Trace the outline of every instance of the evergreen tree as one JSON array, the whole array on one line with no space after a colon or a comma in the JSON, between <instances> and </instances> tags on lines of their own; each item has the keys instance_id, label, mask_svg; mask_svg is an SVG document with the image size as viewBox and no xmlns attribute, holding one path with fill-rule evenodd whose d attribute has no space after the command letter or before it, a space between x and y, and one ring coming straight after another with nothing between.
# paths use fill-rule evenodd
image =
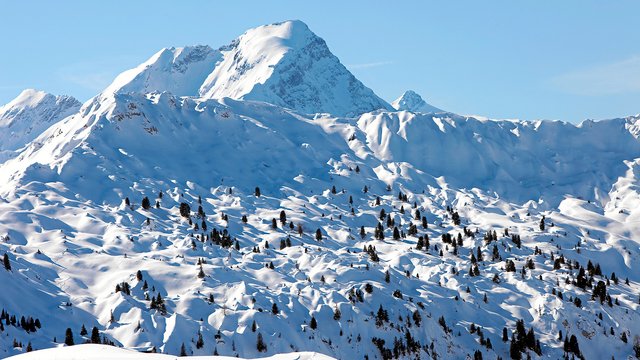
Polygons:
<instances>
[{"instance_id":1,"label":"evergreen tree","mask_svg":"<svg viewBox=\"0 0 640 360\"><path fill-rule=\"evenodd\" d=\"M315 235L315 239L318 241L321 241L322 239L322 233L320 228L319 227L316 231Z\"/></svg>"},{"instance_id":2,"label":"evergreen tree","mask_svg":"<svg viewBox=\"0 0 640 360\"><path fill-rule=\"evenodd\" d=\"M339 321L341 318L341 312L339 308L337 306L334 311L334 317L333 315L334 320Z\"/></svg>"},{"instance_id":3,"label":"evergreen tree","mask_svg":"<svg viewBox=\"0 0 640 360\"><path fill-rule=\"evenodd\" d=\"M199 330L198 332L198 339L196 343L196 347L197 349L201 349L204 345L204 342L202 334Z\"/></svg>"},{"instance_id":4,"label":"evergreen tree","mask_svg":"<svg viewBox=\"0 0 640 360\"><path fill-rule=\"evenodd\" d=\"M142 201L141 205L143 209L148 210L151 206L149 198L145 196L142 200Z\"/></svg>"},{"instance_id":5,"label":"evergreen tree","mask_svg":"<svg viewBox=\"0 0 640 360\"><path fill-rule=\"evenodd\" d=\"M261 196L261 192L259 187L256 187L255 190L255 195L256 197L260 197Z\"/></svg>"},{"instance_id":6,"label":"evergreen tree","mask_svg":"<svg viewBox=\"0 0 640 360\"><path fill-rule=\"evenodd\" d=\"M11 270L11 266L9 258L7 253L5 253L3 259L4 266L7 271L9 271Z\"/></svg>"},{"instance_id":7,"label":"evergreen tree","mask_svg":"<svg viewBox=\"0 0 640 360\"><path fill-rule=\"evenodd\" d=\"M185 345L186 344L182 343L180 351L180 355L178 356L185 357L187 356Z\"/></svg>"},{"instance_id":8,"label":"evergreen tree","mask_svg":"<svg viewBox=\"0 0 640 360\"><path fill-rule=\"evenodd\" d=\"M180 205L180 214L182 217L189 218L190 216L191 209L189 205L187 203L183 202Z\"/></svg>"},{"instance_id":9,"label":"evergreen tree","mask_svg":"<svg viewBox=\"0 0 640 360\"><path fill-rule=\"evenodd\" d=\"M312 316L310 323L310 328L313 330L317 329L317 322L314 316Z\"/></svg>"},{"instance_id":10,"label":"evergreen tree","mask_svg":"<svg viewBox=\"0 0 640 360\"><path fill-rule=\"evenodd\" d=\"M261 333L258 333L257 338L257 350L260 352L265 352L267 351L267 347L265 343L264 342L263 337Z\"/></svg>"},{"instance_id":11,"label":"evergreen tree","mask_svg":"<svg viewBox=\"0 0 640 360\"><path fill-rule=\"evenodd\" d=\"M73 346L74 344L73 334L71 328L67 328L65 334L65 338L64 343L68 346Z\"/></svg>"},{"instance_id":12,"label":"evergreen tree","mask_svg":"<svg viewBox=\"0 0 640 360\"><path fill-rule=\"evenodd\" d=\"M275 316L276 315L280 312L279 311L278 307L276 303L273 303L272 306L272 312Z\"/></svg>"},{"instance_id":13,"label":"evergreen tree","mask_svg":"<svg viewBox=\"0 0 640 360\"><path fill-rule=\"evenodd\" d=\"M94 326L92 330L91 337L91 343L96 344L101 344L100 335L98 328Z\"/></svg>"},{"instance_id":14,"label":"evergreen tree","mask_svg":"<svg viewBox=\"0 0 640 360\"><path fill-rule=\"evenodd\" d=\"M81 328L80 335L83 336L87 335L88 333L84 325L84 323Z\"/></svg>"}]
</instances>

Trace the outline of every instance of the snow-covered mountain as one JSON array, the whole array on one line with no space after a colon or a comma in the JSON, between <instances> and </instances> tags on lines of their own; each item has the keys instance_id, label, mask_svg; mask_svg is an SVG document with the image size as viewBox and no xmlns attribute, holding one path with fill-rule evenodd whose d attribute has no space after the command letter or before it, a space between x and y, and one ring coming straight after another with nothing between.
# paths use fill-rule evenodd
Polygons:
<instances>
[{"instance_id":1,"label":"snow-covered mountain","mask_svg":"<svg viewBox=\"0 0 640 360\"><path fill-rule=\"evenodd\" d=\"M131 349L169 354L241 356L247 358L307 350L336 358L507 358L511 357L556 358L581 354L590 359L630 357L640 330L639 207L640 116L575 124L562 122L488 121L446 113L383 110L340 105L347 116L307 114L319 112L283 104L277 90L261 86L263 98L251 100L242 95L214 95L199 84L232 84L236 82L275 84L289 75L281 63L316 39L301 22L285 22L248 31L230 46L217 51L204 47L163 50L138 69L127 73L77 111L46 129L17 155L0 166L0 254L7 253L6 270L0 269L0 282L9 290L0 292L0 352L4 356L58 346L67 340L108 342ZM270 74L231 67L228 56L246 59L251 48L270 52L255 67L271 64L269 55L283 53ZM336 73L332 55L310 67L315 74ZM326 95L336 91L328 81L322 90ZM291 57L292 73L303 58ZM219 75L238 72L221 83ZM297 87L282 87L300 95Z\"/></svg>"},{"instance_id":2,"label":"snow-covered mountain","mask_svg":"<svg viewBox=\"0 0 640 360\"><path fill-rule=\"evenodd\" d=\"M380 109L389 110L394 109L353 76L330 51L324 40L316 35L302 21L288 21L280 23L262 26L249 30L226 46L214 50L208 46L199 46L163 49L141 65L121 74L102 94L165 91L182 96L194 96L199 94L202 98L215 99L229 98L261 101L295 110L302 113L328 113L339 116L353 116Z\"/></svg>"},{"instance_id":3,"label":"snow-covered mountain","mask_svg":"<svg viewBox=\"0 0 640 360\"><path fill-rule=\"evenodd\" d=\"M263 26L249 30L228 46L221 49L225 58L210 75L200 89L200 94L207 98L229 98L263 101L305 113L329 113L339 116L351 116L379 109L390 110L390 105L381 99L354 77L330 51L324 40L316 35L301 21L288 21L281 23Z\"/></svg>"},{"instance_id":4,"label":"snow-covered mountain","mask_svg":"<svg viewBox=\"0 0 640 360\"><path fill-rule=\"evenodd\" d=\"M393 108L399 111L421 112L424 113L434 113L443 112L442 110L435 107L425 102L420 95L415 92L411 90L407 90L398 98L394 101L392 103Z\"/></svg>"},{"instance_id":5,"label":"snow-covered mountain","mask_svg":"<svg viewBox=\"0 0 640 360\"><path fill-rule=\"evenodd\" d=\"M15 155L15 151L25 146L49 126L78 111L80 104L77 100L69 96L57 96L28 88L12 101L0 108L0 163Z\"/></svg>"}]
</instances>

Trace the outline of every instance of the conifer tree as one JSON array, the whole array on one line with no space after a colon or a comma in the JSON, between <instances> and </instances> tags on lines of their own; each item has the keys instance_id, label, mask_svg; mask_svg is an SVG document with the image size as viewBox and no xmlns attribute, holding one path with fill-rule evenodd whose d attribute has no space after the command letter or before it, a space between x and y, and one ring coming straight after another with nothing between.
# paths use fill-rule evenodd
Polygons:
<instances>
[{"instance_id":1,"label":"conifer tree","mask_svg":"<svg viewBox=\"0 0 640 360\"><path fill-rule=\"evenodd\" d=\"M11 271L11 266L9 258L7 253L5 253L3 259L4 266L7 271Z\"/></svg>"},{"instance_id":2,"label":"conifer tree","mask_svg":"<svg viewBox=\"0 0 640 360\"><path fill-rule=\"evenodd\" d=\"M180 205L180 214L182 217L189 218L191 209L189 205L187 203L183 202Z\"/></svg>"},{"instance_id":3,"label":"conifer tree","mask_svg":"<svg viewBox=\"0 0 640 360\"><path fill-rule=\"evenodd\" d=\"M74 344L73 334L71 328L67 328L65 334L65 338L64 343L68 346L73 346Z\"/></svg>"},{"instance_id":4,"label":"conifer tree","mask_svg":"<svg viewBox=\"0 0 640 360\"><path fill-rule=\"evenodd\" d=\"M310 328L313 330L317 329L317 322L314 316L312 316L310 323Z\"/></svg>"},{"instance_id":5,"label":"conifer tree","mask_svg":"<svg viewBox=\"0 0 640 360\"><path fill-rule=\"evenodd\" d=\"M315 239L318 241L321 241L322 239L322 233L320 228L319 227L316 231L315 235Z\"/></svg>"},{"instance_id":6,"label":"conifer tree","mask_svg":"<svg viewBox=\"0 0 640 360\"><path fill-rule=\"evenodd\" d=\"M94 326L92 330L91 337L91 343L96 344L101 344L100 335L98 328Z\"/></svg>"},{"instance_id":7,"label":"conifer tree","mask_svg":"<svg viewBox=\"0 0 640 360\"><path fill-rule=\"evenodd\" d=\"M197 349L201 349L204 345L204 342L202 334L199 330L198 332L198 339L196 343L196 347Z\"/></svg>"},{"instance_id":8,"label":"conifer tree","mask_svg":"<svg viewBox=\"0 0 640 360\"><path fill-rule=\"evenodd\" d=\"M151 206L149 198L145 196L142 200L141 205L143 209L148 210Z\"/></svg>"},{"instance_id":9,"label":"conifer tree","mask_svg":"<svg viewBox=\"0 0 640 360\"><path fill-rule=\"evenodd\" d=\"M267 351L267 347L265 343L264 342L263 337L261 333L258 333L257 338L257 350L260 352L265 352Z\"/></svg>"}]
</instances>

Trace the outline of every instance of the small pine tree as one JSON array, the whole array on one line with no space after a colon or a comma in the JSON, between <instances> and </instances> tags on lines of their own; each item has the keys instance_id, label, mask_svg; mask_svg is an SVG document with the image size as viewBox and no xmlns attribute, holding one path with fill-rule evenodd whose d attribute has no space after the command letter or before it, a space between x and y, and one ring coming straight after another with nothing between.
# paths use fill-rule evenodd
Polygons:
<instances>
[{"instance_id":1,"label":"small pine tree","mask_svg":"<svg viewBox=\"0 0 640 360\"><path fill-rule=\"evenodd\" d=\"M80 331L80 335L83 336L87 335L88 333L84 325L85 324L83 324Z\"/></svg>"},{"instance_id":2,"label":"small pine tree","mask_svg":"<svg viewBox=\"0 0 640 360\"><path fill-rule=\"evenodd\" d=\"M341 318L341 312L339 308L337 306L334 311L334 317L333 315L334 320L339 321Z\"/></svg>"},{"instance_id":3,"label":"small pine tree","mask_svg":"<svg viewBox=\"0 0 640 360\"><path fill-rule=\"evenodd\" d=\"M73 346L74 344L73 334L71 328L67 328L65 334L65 339L64 341L65 345L69 346Z\"/></svg>"},{"instance_id":4,"label":"small pine tree","mask_svg":"<svg viewBox=\"0 0 640 360\"><path fill-rule=\"evenodd\" d=\"M320 228L319 227L316 231L315 237L317 241L321 241L322 239L322 233Z\"/></svg>"},{"instance_id":5,"label":"small pine tree","mask_svg":"<svg viewBox=\"0 0 640 360\"><path fill-rule=\"evenodd\" d=\"M7 253L5 253L3 259L4 266L7 271L11 271L11 266L9 258Z\"/></svg>"},{"instance_id":6,"label":"small pine tree","mask_svg":"<svg viewBox=\"0 0 640 360\"><path fill-rule=\"evenodd\" d=\"M261 333L258 333L257 338L257 350L260 352L265 352L267 351L267 347L265 343L264 342L263 337Z\"/></svg>"},{"instance_id":7,"label":"small pine tree","mask_svg":"<svg viewBox=\"0 0 640 360\"><path fill-rule=\"evenodd\" d=\"M190 216L191 209L189 205L186 203L182 202L180 205L180 214L182 217L189 218Z\"/></svg>"},{"instance_id":8,"label":"small pine tree","mask_svg":"<svg viewBox=\"0 0 640 360\"><path fill-rule=\"evenodd\" d=\"M92 330L91 337L91 343L96 344L101 344L100 335L98 328L94 326Z\"/></svg>"},{"instance_id":9,"label":"small pine tree","mask_svg":"<svg viewBox=\"0 0 640 360\"><path fill-rule=\"evenodd\" d=\"M201 349L204 345L204 342L202 334L199 330L198 332L198 339L196 343L196 347L197 349Z\"/></svg>"},{"instance_id":10,"label":"small pine tree","mask_svg":"<svg viewBox=\"0 0 640 360\"><path fill-rule=\"evenodd\" d=\"M255 195L256 197L260 197L261 196L261 192L259 187L256 187L255 190Z\"/></svg>"},{"instance_id":11,"label":"small pine tree","mask_svg":"<svg viewBox=\"0 0 640 360\"><path fill-rule=\"evenodd\" d=\"M317 322L314 316L312 316L310 323L310 328L313 330L317 329Z\"/></svg>"},{"instance_id":12,"label":"small pine tree","mask_svg":"<svg viewBox=\"0 0 640 360\"><path fill-rule=\"evenodd\" d=\"M148 210L151 206L149 198L145 196L142 200L141 205L143 209Z\"/></svg>"},{"instance_id":13,"label":"small pine tree","mask_svg":"<svg viewBox=\"0 0 640 360\"><path fill-rule=\"evenodd\" d=\"M187 355L185 345L186 344L182 343L180 351L180 356L182 357L186 357Z\"/></svg>"}]
</instances>

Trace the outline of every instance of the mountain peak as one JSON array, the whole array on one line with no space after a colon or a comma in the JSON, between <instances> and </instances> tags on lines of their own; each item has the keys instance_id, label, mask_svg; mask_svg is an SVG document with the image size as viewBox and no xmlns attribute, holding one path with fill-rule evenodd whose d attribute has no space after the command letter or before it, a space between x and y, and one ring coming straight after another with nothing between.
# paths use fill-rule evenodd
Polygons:
<instances>
[{"instance_id":1,"label":"mountain peak","mask_svg":"<svg viewBox=\"0 0 640 360\"><path fill-rule=\"evenodd\" d=\"M208 46L196 46L164 48L140 65L121 74L102 93L103 97L118 93L132 93L169 92L175 95L217 99L228 97L233 99L260 101L295 110L302 113L328 113L338 116L354 116L379 109L392 110L392 106L380 98L351 74L336 56L332 54L324 40L311 31L305 23L299 20L290 20L282 22L260 26L247 31L227 45L215 50Z\"/></svg>"},{"instance_id":2,"label":"mountain peak","mask_svg":"<svg viewBox=\"0 0 640 360\"><path fill-rule=\"evenodd\" d=\"M351 116L379 109L391 109L390 105L376 95L353 76L331 52L324 40L312 32L306 24L298 20L293 20L274 24L261 26L247 31L228 46L221 48L223 59L209 76L200 89L200 96L207 98L228 98L263 101L305 113L329 113L340 116Z\"/></svg>"},{"instance_id":3,"label":"mountain peak","mask_svg":"<svg viewBox=\"0 0 640 360\"><path fill-rule=\"evenodd\" d=\"M419 94L412 90L407 90L397 99L391 105L397 110L404 110L412 112L432 113L439 112L444 111L431 105L425 102Z\"/></svg>"},{"instance_id":4,"label":"mountain peak","mask_svg":"<svg viewBox=\"0 0 640 360\"><path fill-rule=\"evenodd\" d=\"M56 96L43 91L32 89L25 89L15 99L0 108L0 164L10 156L7 152L12 152L24 146L51 125L76 112L81 106L80 102L73 97L64 95Z\"/></svg>"}]
</instances>

